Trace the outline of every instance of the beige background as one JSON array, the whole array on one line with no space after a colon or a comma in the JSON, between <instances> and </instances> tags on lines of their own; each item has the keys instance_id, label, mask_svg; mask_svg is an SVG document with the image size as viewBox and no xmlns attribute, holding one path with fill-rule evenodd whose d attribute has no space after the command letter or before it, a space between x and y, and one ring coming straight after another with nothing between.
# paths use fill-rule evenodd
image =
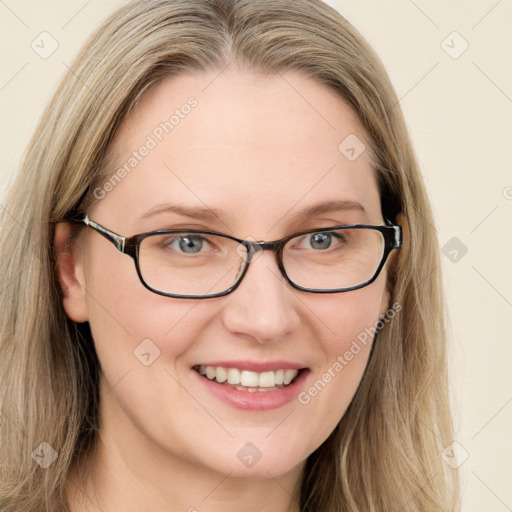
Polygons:
<instances>
[{"instance_id":1,"label":"beige background","mask_svg":"<svg viewBox=\"0 0 512 512\"><path fill-rule=\"evenodd\" d=\"M469 457L461 464L464 512L512 512L512 371L512 272L512 152L512 51L512 5L510 0L386 0L382 1L330 0L332 4L364 34L380 55L396 88L429 189L437 218L439 237L445 253L442 257L448 303L451 316L450 353L458 457L461 462L466 451ZM79 47L101 19L121 2L85 0L0 0L0 98L1 200L14 174L24 148L44 105ZM30 46L44 30L59 43L58 49L46 59L41 58ZM52 48L48 38L45 49ZM469 48L459 55L467 42Z\"/></svg>"}]
</instances>

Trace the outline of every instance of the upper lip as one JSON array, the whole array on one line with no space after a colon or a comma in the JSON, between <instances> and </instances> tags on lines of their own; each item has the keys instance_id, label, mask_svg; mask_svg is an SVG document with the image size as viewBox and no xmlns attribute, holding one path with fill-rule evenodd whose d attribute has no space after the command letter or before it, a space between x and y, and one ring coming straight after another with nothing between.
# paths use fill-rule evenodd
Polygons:
<instances>
[{"instance_id":1,"label":"upper lip","mask_svg":"<svg viewBox=\"0 0 512 512\"><path fill-rule=\"evenodd\" d=\"M215 367L219 366L227 368L236 368L242 370L247 370L260 373L268 371L276 371L282 369L296 369L298 370L307 368L302 364L289 361L279 360L281 361L272 361L262 362L246 360L232 360L230 361L217 361L203 362L194 366L211 366Z\"/></svg>"}]
</instances>

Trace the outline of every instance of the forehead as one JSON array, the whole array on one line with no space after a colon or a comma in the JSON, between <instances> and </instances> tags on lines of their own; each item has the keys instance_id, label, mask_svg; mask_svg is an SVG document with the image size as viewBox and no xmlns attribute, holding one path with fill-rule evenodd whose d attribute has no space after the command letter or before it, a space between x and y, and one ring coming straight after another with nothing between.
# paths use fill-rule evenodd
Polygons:
<instances>
[{"instance_id":1,"label":"forehead","mask_svg":"<svg viewBox=\"0 0 512 512\"><path fill-rule=\"evenodd\" d=\"M169 202L189 207L212 208L236 219L236 223L251 222L255 229L273 226L279 218L320 201L357 201L363 205L369 221L379 222L380 202L374 173L371 168L368 144L355 114L334 90L297 72L288 72L266 75L229 68L221 71L187 74L166 78L147 92L138 105L126 118L114 138L105 179L121 174L121 179L110 180L114 184L96 208L108 215L119 215L135 224L141 215L158 204Z\"/></svg>"}]
</instances>

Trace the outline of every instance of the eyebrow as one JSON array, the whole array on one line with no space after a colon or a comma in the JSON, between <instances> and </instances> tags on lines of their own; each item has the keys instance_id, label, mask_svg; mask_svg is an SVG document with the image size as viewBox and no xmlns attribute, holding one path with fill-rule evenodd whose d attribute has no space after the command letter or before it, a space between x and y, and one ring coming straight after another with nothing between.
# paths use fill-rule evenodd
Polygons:
<instances>
[{"instance_id":1,"label":"eyebrow","mask_svg":"<svg viewBox=\"0 0 512 512\"><path fill-rule=\"evenodd\" d=\"M355 211L359 211L366 214L365 208L358 202L354 201L328 201L330 202L321 203L304 209L298 212L291 217L290 221L295 222L312 217L327 213L336 212Z\"/></svg>"},{"instance_id":2,"label":"eyebrow","mask_svg":"<svg viewBox=\"0 0 512 512\"><path fill-rule=\"evenodd\" d=\"M207 221L218 221L222 219L222 211L213 208L205 207L188 207L167 203L158 205L145 212L140 218L140 220L148 218L161 213L175 213L182 216ZM289 221L293 223L323 214L333 212L358 211L366 213L365 209L360 203L353 201L330 201L308 207L294 214Z\"/></svg>"},{"instance_id":3,"label":"eyebrow","mask_svg":"<svg viewBox=\"0 0 512 512\"><path fill-rule=\"evenodd\" d=\"M219 220L222 215L222 211L207 207L187 207L174 204L162 204L154 207L149 210L142 215L141 214L140 220L162 213L175 213L185 217L209 221L215 220Z\"/></svg>"}]
</instances>

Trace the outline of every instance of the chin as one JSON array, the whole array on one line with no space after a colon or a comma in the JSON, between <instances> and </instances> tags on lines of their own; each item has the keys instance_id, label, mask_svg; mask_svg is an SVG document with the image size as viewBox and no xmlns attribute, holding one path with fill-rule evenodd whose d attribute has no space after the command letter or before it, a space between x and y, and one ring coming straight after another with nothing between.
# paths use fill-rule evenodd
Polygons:
<instances>
[{"instance_id":1,"label":"chin","mask_svg":"<svg viewBox=\"0 0 512 512\"><path fill-rule=\"evenodd\" d=\"M247 439L252 437L253 441L242 441L238 438L232 441L232 447L226 447L214 461L210 456L207 465L220 473L227 474L234 478L246 478L267 479L284 475L297 468L306 460L309 453L303 451L305 447L300 447L287 443L286 439L281 439L277 442L270 442L265 437L267 433L262 436L243 437Z\"/></svg>"}]
</instances>

